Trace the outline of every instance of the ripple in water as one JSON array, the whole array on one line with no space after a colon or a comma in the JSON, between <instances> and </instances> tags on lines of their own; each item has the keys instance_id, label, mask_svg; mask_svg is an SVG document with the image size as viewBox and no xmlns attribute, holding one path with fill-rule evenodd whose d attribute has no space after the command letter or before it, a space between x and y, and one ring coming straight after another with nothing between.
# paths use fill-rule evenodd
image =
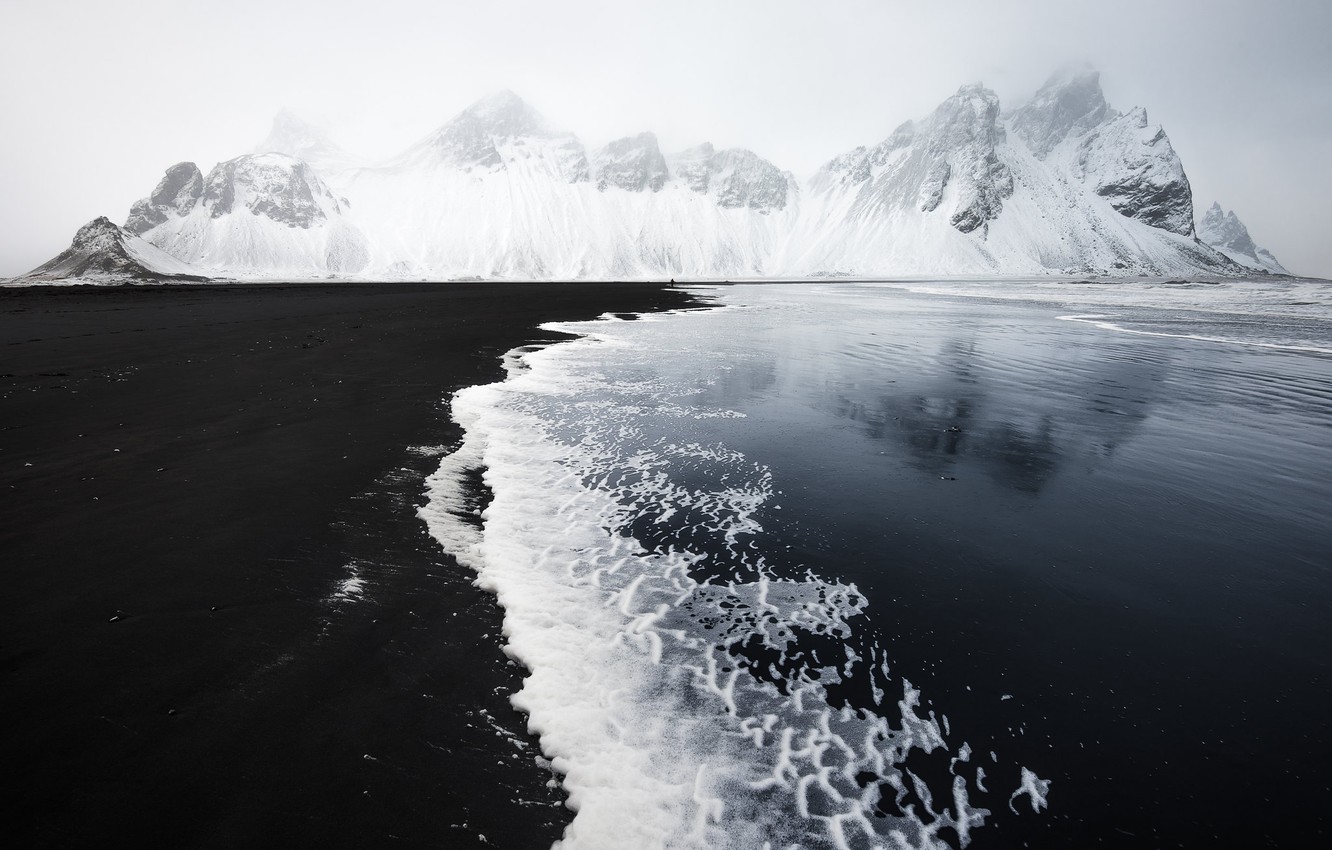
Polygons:
<instances>
[{"instance_id":1,"label":"ripple in water","mask_svg":"<svg viewBox=\"0 0 1332 850\"><path fill-rule=\"evenodd\" d=\"M430 502L421 512L433 535L497 597L505 612L506 651L531 672L513 703L527 715L577 814L562 840L566 847L964 847L995 815L973 798L1043 809L1051 785L1025 767L979 758L908 680L892 674L889 656L866 615L867 601L854 585L816 574L771 552L757 513L779 508L770 470L722 444L687 439L692 418L742 415L681 404L699 388L628 369L606 370L622 340L595 334L545 349L510 352L508 381L458 392L452 410L467 436L429 481ZM474 488L466 485L479 469L492 498L478 523Z\"/></svg>"}]
</instances>

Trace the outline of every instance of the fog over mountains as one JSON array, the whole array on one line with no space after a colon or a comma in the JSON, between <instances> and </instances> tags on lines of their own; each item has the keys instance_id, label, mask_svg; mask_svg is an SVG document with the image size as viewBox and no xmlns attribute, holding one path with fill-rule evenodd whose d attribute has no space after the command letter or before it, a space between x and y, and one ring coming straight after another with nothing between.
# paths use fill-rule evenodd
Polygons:
<instances>
[{"instance_id":1,"label":"fog over mountains","mask_svg":"<svg viewBox=\"0 0 1332 850\"><path fill-rule=\"evenodd\" d=\"M218 278L499 279L620 279L960 275L1233 275L1286 272L1270 253L1255 245L1238 218L1214 205L1196 229L1193 190L1167 135L1140 106L1121 113L1105 101L1096 71L1058 73L1027 102L1007 111L993 92L978 84L963 86L929 115L900 126L884 140L834 156L805 182L746 148L717 149L707 142L677 153L662 151L654 134L645 131L592 150L509 91L479 100L424 139L385 162L359 162L293 113L282 112L259 148L202 172L194 163L173 164L153 191L132 205L121 235L110 241L101 225L89 232L141 265L136 279L189 274ZM45 280L77 267L79 278L112 279L129 274L121 264L68 263L69 251L32 273ZM89 257L99 249L78 241L69 250Z\"/></svg>"},{"instance_id":2,"label":"fog over mountains","mask_svg":"<svg viewBox=\"0 0 1332 850\"><path fill-rule=\"evenodd\" d=\"M1255 244L1244 224L1239 220L1233 211L1224 211L1218 203L1214 203L1203 216L1198 228L1199 238L1230 258L1247 267L1264 269L1276 273L1285 273L1285 270L1270 251Z\"/></svg>"}]
</instances>

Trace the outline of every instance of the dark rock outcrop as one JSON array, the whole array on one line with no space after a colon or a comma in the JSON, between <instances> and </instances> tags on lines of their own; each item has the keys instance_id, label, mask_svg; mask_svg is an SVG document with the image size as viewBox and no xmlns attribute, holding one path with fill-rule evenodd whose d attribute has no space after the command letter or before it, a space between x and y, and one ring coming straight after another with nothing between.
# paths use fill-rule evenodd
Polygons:
<instances>
[{"instance_id":1,"label":"dark rock outcrop","mask_svg":"<svg viewBox=\"0 0 1332 850\"><path fill-rule=\"evenodd\" d=\"M1079 144L1076 163L1084 179L1121 214L1159 228L1186 236L1194 235L1194 218L1191 187L1180 160L1163 129L1149 124L1145 109L1138 106L1128 113L1106 122L1086 135Z\"/></svg>"},{"instance_id":2,"label":"dark rock outcrop","mask_svg":"<svg viewBox=\"0 0 1332 850\"><path fill-rule=\"evenodd\" d=\"M200 202L204 189L204 178L197 165L192 162L182 162L170 167L151 194L133 204L125 228L132 233L140 235L164 222L172 215L185 216Z\"/></svg>"},{"instance_id":3,"label":"dark rock outcrop","mask_svg":"<svg viewBox=\"0 0 1332 850\"><path fill-rule=\"evenodd\" d=\"M207 278L178 272L178 263L135 235L121 228L105 217L100 217L80 227L69 248L19 279L28 282L87 280L106 283L139 282L207 282Z\"/></svg>"},{"instance_id":4,"label":"dark rock outcrop","mask_svg":"<svg viewBox=\"0 0 1332 850\"><path fill-rule=\"evenodd\" d=\"M302 161L283 154L269 153L243 156L220 164L210 172L205 184L202 202L212 218L219 218L234 211L238 202L250 212L289 226L307 229L327 220L326 207L335 211L339 208L339 202L312 169Z\"/></svg>"},{"instance_id":5,"label":"dark rock outcrop","mask_svg":"<svg viewBox=\"0 0 1332 850\"><path fill-rule=\"evenodd\" d=\"M925 213L935 213L950 199L945 212L951 225L964 234L984 228L1002 212L1003 202L1014 193L1013 175L998 154L1007 134L999 119L998 96L978 83L962 87L923 121L902 123L886 140L871 148L858 148L829 162L815 179L816 188L831 179L846 184L861 184L854 207L855 215L870 215L913 206Z\"/></svg>"},{"instance_id":6,"label":"dark rock outcrop","mask_svg":"<svg viewBox=\"0 0 1332 850\"><path fill-rule=\"evenodd\" d=\"M940 106L930 120L926 142L927 172L920 190L921 209L928 212L938 208L950 179L957 184L957 202L950 216L950 223L963 233L970 233L999 216L1004 201L1013 194L1013 179L1008 167L999 160L996 150L1006 134L999 120L999 100L993 92L977 84L964 87Z\"/></svg>"}]
</instances>

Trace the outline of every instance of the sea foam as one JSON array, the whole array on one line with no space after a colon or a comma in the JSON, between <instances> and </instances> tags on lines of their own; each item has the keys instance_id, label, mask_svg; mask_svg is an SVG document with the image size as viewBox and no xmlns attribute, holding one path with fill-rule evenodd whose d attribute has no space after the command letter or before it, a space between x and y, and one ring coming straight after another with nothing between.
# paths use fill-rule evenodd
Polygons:
<instances>
[{"instance_id":1,"label":"sea foam","mask_svg":"<svg viewBox=\"0 0 1332 850\"><path fill-rule=\"evenodd\" d=\"M503 605L505 651L531 672L512 703L526 714L576 813L561 842L567 848L943 847L966 843L991 813L969 801L982 776L967 763L970 747L949 748L946 719L923 707L920 691L904 679L890 679L887 657L862 617L867 602L852 583L774 568L764 551L759 511L775 496L770 470L722 444L684 438L691 417L737 415L682 403L696 388L632 366L640 353L614 330L619 320L607 316L597 322L549 327L584 336L545 349L518 349L506 356L507 381L462 390L453 398L452 415L465 429L464 440L428 481L429 502L420 511L431 532ZM909 755L941 761L934 789L903 764ZM867 696L859 700L832 697L832 690L855 685ZM472 484L479 470L491 500L477 518L486 496Z\"/></svg>"}]
</instances>

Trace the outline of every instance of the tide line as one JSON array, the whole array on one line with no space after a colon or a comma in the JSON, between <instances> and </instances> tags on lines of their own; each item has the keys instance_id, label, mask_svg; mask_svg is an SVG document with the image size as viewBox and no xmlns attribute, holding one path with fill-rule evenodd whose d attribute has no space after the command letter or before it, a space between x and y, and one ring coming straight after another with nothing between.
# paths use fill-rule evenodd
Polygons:
<instances>
[{"instance_id":1,"label":"tide line","mask_svg":"<svg viewBox=\"0 0 1332 850\"><path fill-rule=\"evenodd\" d=\"M1056 316L1057 320L1086 323L1104 329L1118 332L1145 336L1192 340L1225 344L1232 344L1269 349L1332 355L1332 349L1315 346L1304 346L1288 344L1262 342L1229 338L1190 334L1174 334L1163 332L1128 328L1107 320L1109 317L1102 314Z\"/></svg>"}]
</instances>

